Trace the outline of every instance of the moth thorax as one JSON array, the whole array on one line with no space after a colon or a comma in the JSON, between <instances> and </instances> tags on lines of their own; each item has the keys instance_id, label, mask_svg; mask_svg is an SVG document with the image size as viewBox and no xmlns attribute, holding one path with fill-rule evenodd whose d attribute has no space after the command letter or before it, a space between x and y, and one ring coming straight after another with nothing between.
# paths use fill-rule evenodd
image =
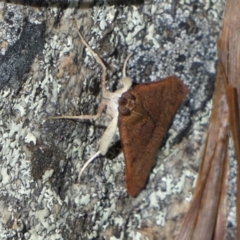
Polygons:
<instances>
[{"instance_id":1,"label":"moth thorax","mask_svg":"<svg viewBox=\"0 0 240 240\"><path fill-rule=\"evenodd\" d=\"M132 93L126 92L124 93L123 93L121 97L120 97L118 102L119 104L119 108L118 106L119 113L126 116L126 115L130 115L130 114L132 110L136 105L136 98Z\"/></svg>"}]
</instances>

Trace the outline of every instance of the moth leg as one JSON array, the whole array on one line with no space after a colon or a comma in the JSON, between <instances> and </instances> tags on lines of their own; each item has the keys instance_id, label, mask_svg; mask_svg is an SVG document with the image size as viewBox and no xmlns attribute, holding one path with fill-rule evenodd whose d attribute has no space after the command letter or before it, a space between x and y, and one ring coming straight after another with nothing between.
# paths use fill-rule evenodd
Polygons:
<instances>
[{"instance_id":1,"label":"moth leg","mask_svg":"<svg viewBox=\"0 0 240 240\"><path fill-rule=\"evenodd\" d=\"M84 165L81 169L78 176L78 182L80 182L81 176L83 172L86 168L96 157L101 156L99 155L105 156L109 148L117 128L118 118L118 112L113 113L112 111L110 115L114 118L112 120L105 131L99 142L99 151L92 156ZM110 98L108 99L110 99L122 92L126 91L131 87L132 83L132 79L126 76L126 69L127 63L132 54L132 53L127 56L127 57L124 63L123 70L123 77L121 80L123 85L123 89L118 90L114 93L112 93L105 91L105 96ZM91 49L86 42L85 46L89 47L91 52L94 53ZM85 39L81 38L84 44ZM80 36L82 35L79 32Z\"/></svg>"},{"instance_id":2,"label":"moth leg","mask_svg":"<svg viewBox=\"0 0 240 240\"><path fill-rule=\"evenodd\" d=\"M116 115L112 120L108 126L100 140L100 144L98 152L97 152L84 164L79 173L78 178L78 182L80 182L81 176L83 172L86 168L96 157L101 156L99 155L105 156L107 151L108 151L110 145L112 141L114 135L116 131L118 120L118 116Z\"/></svg>"},{"instance_id":3,"label":"moth leg","mask_svg":"<svg viewBox=\"0 0 240 240\"><path fill-rule=\"evenodd\" d=\"M76 24L76 29L73 29L76 31L80 38L82 42L91 53L97 62L101 65L102 69L101 83L102 87L102 91L103 97L107 91L106 90L106 71L107 69L105 65L97 53L95 53L86 41L78 29L77 25L77 21L74 17L75 26ZM101 103L99 106L97 113L98 114L93 115L89 115L73 116L68 116L64 115L60 116L56 116L47 118L48 119L94 119L94 120L100 117L106 105L106 103Z\"/></svg>"},{"instance_id":4,"label":"moth leg","mask_svg":"<svg viewBox=\"0 0 240 240\"><path fill-rule=\"evenodd\" d=\"M101 59L98 55L99 54L95 53L86 41L78 29L77 24L77 20L74 18L75 23L76 27L75 31L76 31L80 38L82 42L91 53L97 62L101 65L102 69L101 83L102 91L103 97L106 91L106 73L107 69L105 65Z\"/></svg>"},{"instance_id":5,"label":"moth leg","mask_svg":"<svg viewBox=\"0 0 240 240\"><path fill-rule=\"evenodd\" d=\"M118 114L116 114L113 118L109 125L108 126L100 140L99 145L99 150L101 154L101 155L105 156L109 148L115 133L117 128L118 120Z\"/></svg>"},{"instance_id":6,"label":"moth leg","mask_svg":"<svg viewBox=\"0 0 240 240\"><path fill-rule=\"evenodd\" d=\"M104 102L102 102L99 106L96 114L94 115L88 115L72 116L63 115L61 116L56 116L47 118L47 120L56 119L77 119L88 120L92 119L94 120L98 119L101 115L103 111L106 106L106 103Z\"/></svg>"},{"instance_id":7,"label":"moth leg","mask_svg":"<svg viewBox=\"0 0 240 240\"><path fill-rule=\"evenodd\" d=\"M81 178L81 176L83 172L90 163L97 157L101 154L99 150L98 152L97 152L84 164L79 173L78 178L78 182L80 182Z\"/></svg>"}]
</instances>

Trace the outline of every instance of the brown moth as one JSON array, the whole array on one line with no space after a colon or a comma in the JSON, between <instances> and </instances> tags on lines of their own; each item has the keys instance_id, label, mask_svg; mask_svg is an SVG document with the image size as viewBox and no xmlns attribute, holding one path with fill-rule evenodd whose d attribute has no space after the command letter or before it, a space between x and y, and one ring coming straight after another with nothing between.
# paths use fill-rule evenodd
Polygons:
<instances>
[{"instance_id":1,"label":"brown moth","mask_svg":"<svg viewBox=\"0 0 240 240\"><path fill-rule=\"evenodd\" d=\"M110 115L112 119L100 140L99 145L99 149L83 166L79 173L78 179L79 181L83 172L90 162L94 160L97 156L106 154L109 148L115 133L118 125L122 144L126 166L127 191L131 196L135 197L145 186L155 161L157 151L161 145L162 141L170 126L173 118L185 97L187 93L187 87L177 77L172 76L160 81L138 85L131 88L132 84L132 79L126 76L126 65L131 55L131 53L125 61L123 69L123 76L120 81L124 87L113 92L106 91L106 67L98 55L92 50L79 31L77 31L78 35L85 46L92 54L96 60L102 67L102 101L100 104L96 115L68 116L62 116L52 117L48 119L96 119L101 116L102 112L106 107L106 114Z\"/></svg>"},{"instance_id":2,"label":"brown moth","mask_svg":"<svg viewBox=\"0 0 240 240\"><path fill-rule=\"evenodd\" d=\"M126 169L126 180L128 193L132 196L136 196L145 186L150 173L154 165L157 152L162 143L162 141L166 134L176 113L187 93L187 88L176 76L172 76L159 81L149 83L136 85L123 94L119 100L119 123L118 125L125 159Z\"/></svg>"}]
</instances>

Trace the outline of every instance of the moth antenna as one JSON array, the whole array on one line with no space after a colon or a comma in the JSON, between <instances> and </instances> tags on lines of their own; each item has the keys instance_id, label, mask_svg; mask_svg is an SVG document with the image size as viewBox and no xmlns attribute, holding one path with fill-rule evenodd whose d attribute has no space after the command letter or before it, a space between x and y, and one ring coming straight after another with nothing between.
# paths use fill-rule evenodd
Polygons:
<instances>
[{"instance_id":1,"label":"moth antenna","mask_svg":"<svg viewBox=\"0 0 240 240\"><path fill-rule=\"evenodd\" d=\"M129 59L132 55L134 53L130 53L125 60L123 68L123 78L126 77L126 71L127 63Z\"/></svg>"},{"instance_id":2,"label":"moth antenna","mask_svg":"<svg viewBox=\"0 0 240 240\"><path fill-rule=\"evenodd\" d=\"M79 173L78 178L78 182L80 182L81 176L83 172L86 168L94 159L100 155L101 155L100 151L97 152L84 164Z\"/></svg>"},{"instance_id":3,"label":"moth antenna","mask_svg":"<svg viewBox=\"0 0 240 240\"><path fill-rule=\"evenodd\" d=\"M121 94L129 90L132 85L132 80L131 78L126 76L126 71L127 63L129 59L132 55L134 53L130 53L127 57L124 62L123 71L123 76L120 81L122 82L123 88L122 88L118 90L114 92L120 94Z\"/></svg>"}]
</instances>

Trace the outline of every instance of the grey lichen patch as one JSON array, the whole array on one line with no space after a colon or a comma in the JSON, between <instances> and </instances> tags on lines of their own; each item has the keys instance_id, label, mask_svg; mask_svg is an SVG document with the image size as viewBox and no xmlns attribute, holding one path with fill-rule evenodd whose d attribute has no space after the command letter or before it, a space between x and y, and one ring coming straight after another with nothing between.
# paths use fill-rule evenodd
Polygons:
<instances>
[{"instance_id":1,"label":"grey lichen patch","mask_svg":"<svg viewBox=\"0 0 240 240\"><path fill-rule=\"evenodd\" d=\"M62 78L64 75L64 73L69 72L70 75L76 74L77 67L75 63L74 64L74 59L69 56L62 56L59 61L60 63L58 67L58 72L57 76L58 78Z\"/></svg>"},{"instance_id":2,"label":"grey lichen patch","mask_svg":"<svg viewBox=\"0 0 240 240\"><path fill-rule=\"evenodd\" d=\"M19 38L13 45L9 47L4 56L0 56L0 90L5 87L11 87L17 92L25 80L24 76L31 68L33 61L37 54L38 54L43 50L44 42L45 23L37 24L32 24L26 19L25 23L21 32Z\"/></svg>"}]
</instances>

